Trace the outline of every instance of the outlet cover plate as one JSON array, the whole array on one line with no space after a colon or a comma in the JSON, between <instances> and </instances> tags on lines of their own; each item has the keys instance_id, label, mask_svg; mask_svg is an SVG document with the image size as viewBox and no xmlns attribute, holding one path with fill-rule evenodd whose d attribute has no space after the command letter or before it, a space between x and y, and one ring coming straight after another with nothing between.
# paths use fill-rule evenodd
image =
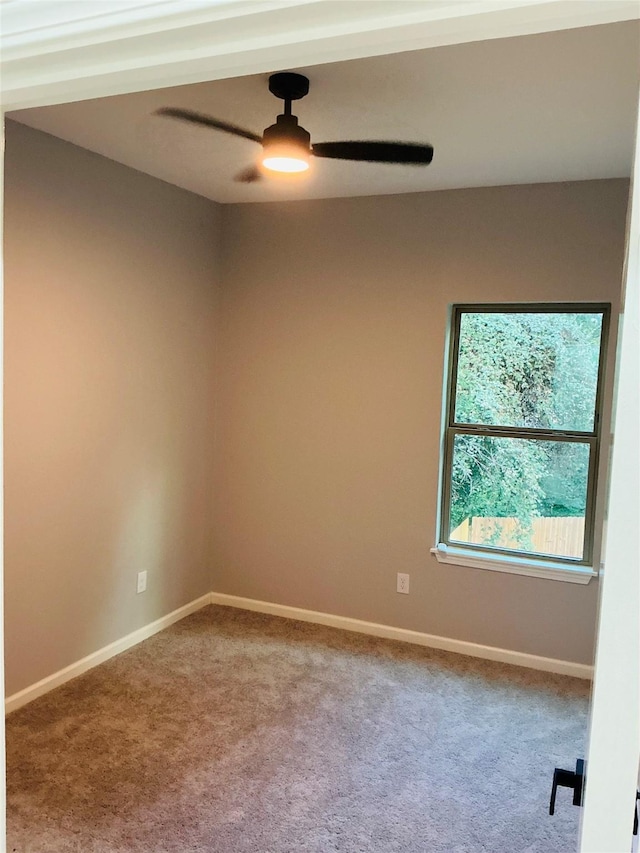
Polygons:
<instances>
[{"instance_id":1,"label":"outlet cover plate","mask_svg":"<svg viewBox=\"0 0 640 853\"><path fill-rule=\"evenodd\" d=\"M397 593L409 594L410 576L406 573L397 573Z\"/></svg>"},{"instance_id":2,"label":"outlet cover plate","mask_svg":"<svg viewBox=\"0 0 640 853\"><path fill-rule=\"evenodd\" d=\"M137 573L137 594L145 592L147 587L147 570Z\"/></svg>"}]
</instances>

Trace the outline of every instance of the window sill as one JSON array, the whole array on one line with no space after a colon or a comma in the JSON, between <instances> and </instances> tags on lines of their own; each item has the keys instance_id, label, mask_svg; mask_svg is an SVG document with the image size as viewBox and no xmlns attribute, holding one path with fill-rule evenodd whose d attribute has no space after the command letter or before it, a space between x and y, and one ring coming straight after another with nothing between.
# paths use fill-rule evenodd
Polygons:
<instances>
[{"instance_id":1,"label":"window sill","mask_svg":"<svg viewBox=\"0 0 640 853\"><path fill-rule=\"evenodd\" d=\"M431 549L431 553L435 555L438 561L442 563L502 572L580 584L587 584L594 577L598 577L598 572L587 566L570 566L566 564L550 561L543 561L496 554L489 555L483 552L462 548L457 548L440 543L437 547Z\"/></svg>"}]
</instances>

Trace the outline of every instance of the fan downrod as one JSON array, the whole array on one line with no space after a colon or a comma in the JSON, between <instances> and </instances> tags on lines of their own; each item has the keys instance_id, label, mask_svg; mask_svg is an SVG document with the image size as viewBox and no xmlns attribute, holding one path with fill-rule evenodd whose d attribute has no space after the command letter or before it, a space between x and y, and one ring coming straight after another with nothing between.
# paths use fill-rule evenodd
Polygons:
<instances>
[{"instance_id":1,"label":"fan downrod","mask_svg":"<svg viewBox=\"0 0 640 853\"><path fill-rule=\"evenodd\" d=\"M268 86L270 92L278 98L287 101L291 101L300 99L307 95L309 91L309 80L303 75L291 72L281 72L270 75Z\"/></svg>"}]
</instances>

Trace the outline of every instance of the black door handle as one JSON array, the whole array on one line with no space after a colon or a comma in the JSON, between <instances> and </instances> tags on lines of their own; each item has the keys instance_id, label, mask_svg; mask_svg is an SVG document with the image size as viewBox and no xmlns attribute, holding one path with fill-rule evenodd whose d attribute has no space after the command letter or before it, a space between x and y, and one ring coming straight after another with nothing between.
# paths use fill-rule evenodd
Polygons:
<instances>
[{"instance_id":1,"label":"black door handle","mask_svg":"<svg viewBox=\"0 0 640 853\"><path fill-rule=\"evenodd\" d=\"M554 768L552 787L549 810L550 815L554 815L557 790L558 787L567 787L573 789L573 805L581 806L584 794L585 780L585 771L584 767L585 763L583 759L577 759L575 772L560 768ZM634 812L633 834L635 837L638 833L638 803L640 800L640 791L637 791Z\"/></svg>"},{"instance_id":2,"label":"black door handle","mask_svg":"<svg viewBox=\"0 0 640 853\"><path fill-rule=\"evenodd\" d=\"M573 805L581 806L582 804L585 780L584 763L584 759L577 759L576 764L576 771L571 771L560 768L555 768L553 776L553 780L549 810L550 815L554 815L556 796L558 787L567 787L573 790Z\"/></svg>"}]
</instances>

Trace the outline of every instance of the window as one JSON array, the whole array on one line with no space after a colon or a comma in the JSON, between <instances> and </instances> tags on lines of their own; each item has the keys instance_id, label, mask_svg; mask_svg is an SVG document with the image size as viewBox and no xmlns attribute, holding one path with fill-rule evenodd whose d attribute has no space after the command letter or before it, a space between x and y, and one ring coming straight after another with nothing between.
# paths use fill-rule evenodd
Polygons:
<instances>
[{"instance_id":1,"label":"window","mask_svg":"<svg viewBox=\"0 0 640 853\"><path fill-rule=\"evenodd\" d=\"M435 554L443 561L559 577L576 570L590 579L593 556L594 513L604 361L609 311L608 305L579 303L548 305L456 305L452 312L440 508L440 542Z\"/></svg>"}]
</instances>

